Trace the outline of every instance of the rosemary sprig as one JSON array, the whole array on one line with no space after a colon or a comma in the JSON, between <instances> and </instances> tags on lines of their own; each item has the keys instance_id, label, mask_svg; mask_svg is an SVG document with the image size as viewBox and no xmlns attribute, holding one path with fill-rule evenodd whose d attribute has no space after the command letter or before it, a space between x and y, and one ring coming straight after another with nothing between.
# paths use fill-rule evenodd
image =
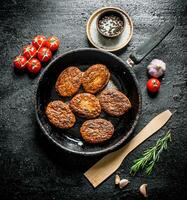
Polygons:
<instances>
[{"instance_id":1,"label":"rosemary sprig","mask_svg":"<svg viewBox=\"0 0 187 200\"><path fill-rule=\"evenodd\" d=\"M155 145L155 146L152 147L144 151L143 155L139 158L135 160L134 159L133 166L132 165L131 169L130 173L134 175L140 170L144 169L145 167L145 171L147 175L150 175L153 169L156 162L158 162L158 161L160 157L160 153L161 155L162 151L167 149L167 145L170 140L171 142L171 136L170 129L165 135L163 138L158 139Z\"/></svg>"}]
</instances>

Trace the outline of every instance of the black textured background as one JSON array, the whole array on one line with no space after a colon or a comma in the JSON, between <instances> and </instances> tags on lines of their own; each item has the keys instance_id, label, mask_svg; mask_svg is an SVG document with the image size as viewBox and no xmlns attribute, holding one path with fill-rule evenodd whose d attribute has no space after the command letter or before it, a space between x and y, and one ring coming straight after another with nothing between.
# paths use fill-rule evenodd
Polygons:
<instances>
[{"instance_id":1,"label":"black textured background","mask_svg":"<svg viewBox=\"0 0 187 200\"><path fill-rule=\"evenodd\" d=\"M138 187L143 183L148 183L149 191L149 199L172 199L187 199L186 193L187 149L187 108L186 98L187 94L186 57L186 45L187 17L186 0L81 0L24 0L2 0L0 7L0 122L0 200L19 199L23 200L40 199L44 200L53 199L90 199L139 199ZM143 95L143 106L142 115L134 135L149 122L151 118L162 111L169 109L176 112L173 117L165 127L129 155L117 172L123 177L131 181L130 185L124 190L120 190L114 186L114 175L95 190L84 177L82 173L100 158L82 158L69 155L53 147L42 136L35 119L34 110L34 94L37 78L30 77L26 74L16 74L12 67L12 60L19 52L22 46L27 45L36 34L43 34L47 36L56 35L61 39L61 46L55 56L72 49L89 46L85 34L85 24L91 13L96 9L108 5L120 6L128 12L134 23L134 35L127 49L119 55L123 60L133 50L137 47L166 21L171 20L176 26L173 32L139 65L135 69ZM156 142L159 136L163 135L168 129L172 129L172 140L167 151L161 155L160 161L156 166L153 174L149 177L141 173L133 177L128 173L133 160L140 156L145 149ZM151 98L147 93L145 85L147 80L146 67L153 58L163 59L167 64L167 72L162 82L160 92L155 98Z\"/></svg>"}]
</instances>

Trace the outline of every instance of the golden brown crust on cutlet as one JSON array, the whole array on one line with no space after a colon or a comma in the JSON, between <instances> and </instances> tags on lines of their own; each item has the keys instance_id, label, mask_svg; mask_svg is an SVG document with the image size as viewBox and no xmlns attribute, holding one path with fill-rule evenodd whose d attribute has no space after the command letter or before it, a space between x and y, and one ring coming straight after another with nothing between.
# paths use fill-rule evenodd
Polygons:
<instances>
[{"instance_id":1,"label":"golden brown crust on cutlet","mask_svg":"<svg viewBox=\"0 0 187 200\"><path fill-rule=\"evenodd\" d=\"M103 89L107 84L110 78L110 73L106 66L102 64L95 64L88 68L83 74L82 83L83 87L86 92L94 94L99 91Z\"/></svg>"},{"instance_id":2,"label":"golden brown crust on cutlet","mask_svg":"<svg viewBox=\"0 0 187 200\"><path fill-rule=\"evenodd\" d=\"M80 116L82 117L89 118L94 118L100 115L101 111L101 107L99 101L94 95L87 93L80 93L73 97L70 102L70 107L72 110L74 112Z\"/></svg>"},{"instance_id":3,"label":"golden brown crust on cutlet","mask_svg":"<svg viewBox=\"0 0 187 200\"><path fill-rule=\"evenodd\" d=\"M55 88L58 93L62 96L66 97L67 96L71 96L75 94L79 89L81 85L82 76L82 72L76 67L72 67L74 66L66 68L64 71L62 71L58 78L56 82Z\"/></svg>"},{"instance_id":4,"label":"golden brown crust on cutlet","mask_svg":"<svg viewBox=\"0 0 187 200\"><path fill-rule=\"evenodd\" d=\"M74 115L68 105L63 102L59 100L55 100L57 101L53 101L48 104L46 110L46 114L50 122L55 126L59 128L68 129L66 128L71 128L75 123L76 119Z\"/></svg>"},{"instance_id":5,"label":"golden brown crust on cutlet","mask_svg":"<svg viewBox=\"0 0 187 200\"><path fill-rule=\"evenodd\" d=\"M114 128L111 122L104 119L94 119L92 120L88 120L83 123L81 127L80 132L83 138L86 142L95 144L97 143L101 143L111 138L114 132Z\"/></svg>"},{"instance_id":6,"label":"golden brown crust on cutlet","mask_svg":"<svg viewBox=\"0 0 187 200\"><path fill-rule=\"evenodd\" d=\"M104 91L99 95L100 104L103 110L107 113L112 116L120 116L124 114L126 112L131 108L131 103L127 97L126 96L126 95L115 89L109 89Z\"/></svg>"}]
</instances>

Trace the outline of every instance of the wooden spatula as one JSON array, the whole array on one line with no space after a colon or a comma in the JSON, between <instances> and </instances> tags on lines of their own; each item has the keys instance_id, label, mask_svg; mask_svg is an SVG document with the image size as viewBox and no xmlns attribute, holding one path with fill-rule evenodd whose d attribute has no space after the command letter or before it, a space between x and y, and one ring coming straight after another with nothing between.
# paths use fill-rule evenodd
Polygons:
<instances>
[{"instance_id":1,"label":"wooden spatula","mask_svg":"<svg viewBox=\"0 0 187 200\"><path fill-rule=\"evenodd\" d=\"M94 187L96 187L112 174L117 170L126 156L139 145L153 134L156 132L168 121L172 114L169 110L166 110L158 115L149 122L134 138L123 147L120 149L105 156L87 171L84 174L86 177Z\"/></svg>"}]
</instances>

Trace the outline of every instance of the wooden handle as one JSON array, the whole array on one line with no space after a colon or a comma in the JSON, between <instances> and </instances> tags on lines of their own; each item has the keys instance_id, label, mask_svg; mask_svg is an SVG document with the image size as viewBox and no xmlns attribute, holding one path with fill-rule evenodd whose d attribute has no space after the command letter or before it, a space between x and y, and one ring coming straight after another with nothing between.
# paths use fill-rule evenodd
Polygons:
<instances>
[{"instance_id":1,"label":"wooden handle","mask_svg":"<svg viewBox=\"0 0 187 200\"><path fill-rule=\"evenodd\" d=\"M112 174L114 172L118 169L121 164L123 160L127 155L144 141L161 128L168 121L172 114L169 110L166 110L158 115L149 122L132 140L123 147L120 149L105 156L93 166L86 172L84 174L85 176L90 182L94 187L96 187Z\"/></svg>"}]
</instances>

